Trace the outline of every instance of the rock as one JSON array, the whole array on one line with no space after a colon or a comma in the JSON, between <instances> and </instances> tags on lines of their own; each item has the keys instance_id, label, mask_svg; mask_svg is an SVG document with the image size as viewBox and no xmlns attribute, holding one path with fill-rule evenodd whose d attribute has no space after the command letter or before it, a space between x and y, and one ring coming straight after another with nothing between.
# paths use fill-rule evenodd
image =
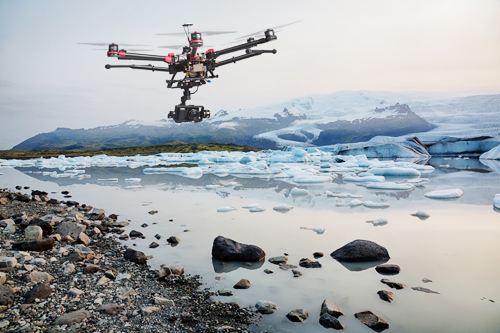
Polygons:
<instances>
[{"instance_id":1,"label":"rock","mask_svg":"<svg viewBox=\"0 0 500 333\"><path fill-rule=\"evenodd\" d=\"M390 259L387 249L371 241L365 240L356 240L347 244L331 253L331 256L335 259L342 262L359 262L382 261L386 261Z\"/></svg>"},{"instance_id":2,"label":"rock","mask_svg":"<svg viewBox=\"0 0 500 333\"><path fill-rule=\"evenodd\" d=\"M153 306L147 306L142 308L141 307L141 311L143 315L149 315L160 311L161 309L159 307Z\"/></svg>"},{"instance_id":3,"label":"rock","mask_svg":"<svg viewBox=\"0 0 500 333\"><path fill-rule=\"evenodd\" d=\"M180 240L178 237L174 236L169 236L171 237L167 238L167 242L170 244L179 244Z\"/></svg>"},{"instance_id":4,"label":"rock","mask_svg":"<svg viewBox=\"0 0 500 333\"><path fill-rule=\"evenodd\" d=\"M130 237L133 238L145 238L143 234L143 233L140 232L135 230L132 230L129 234Z\"/></svg>"},{"instance_id":5,"label":"rock","mask_svg":"<svg viewBox=\"0 0 500 333\"><path fill-rule=\"evenodd\" d=\"M154 236L157 240L161 239L161 235L157 234Z\"/></svg>"},{"instance_id":6,"label":"rock","mask_svg":"<svg viewBox=\"0 0 500 333\"><path fill-rule=\"evenodd\" d=\"M155 248L159 247L159 244L155 242L151 242L153 243L150 243L149 248Z\"/></svg>"},{"instance_id":7,"label":"rock","mask_svg":"<svg viewBox=\"0 0 500 333\"><path fill-rule=\"evenodd\" d=\"M394 293L390 291L383 290L379 290L377 293L382 300L389 302L389 303L393 301L394 297Z\"/></svg>"},{"instance_id":8,"label":"rock","mask_svg":"<svg viewBox=\"0 0 500 333\"><path fill-rule=\"evenodd\" d=\"M42 230L43 234L43 236L47 237L53 233L53 227L51 223L52 221L51 217L49 216L45 217L41 218L34 218L30 223L30 227L31 225L35 226L39 226ZM48 220L46 220L42 218L46 218Z\"/></svg>"},{"instance_id":9,"label":"rock","mask_svg":"<svg viewBox=\"0 0 500 333\"><path fill-rule=\"evenodd\" d=\"M292 270L293 277L298 277L302 276L302 274L299 270L293 269Z\"/></svg>"},{"instance_id":10,"label":"rock","mask_svg":"<svg viewBox=\"0 0 500 333\"><path fill-rule=\"evenodd\" d=\"M167 305L171 307L172 307L176 304L175 303L174 301L163 297L156 296L153 298L154 304L159 305Z\"/></svg>"},{"instance_id":11,"label":"rock","mask_svg":"<svg viewBox=\"0 0 500 333\"><path fill-rule=\"evenodd\" d=\"M321 307L320 314L328 314L336 318L337 318L343 315L343 313L338 306L334 303L327 299L326 299L322 302Z\"/></svg>"},{"instance_id":12,"label":"rock","mask_svg":"<svg viewBox=\"0 0 500 333\"><path fill-rule=\"evenodd\" d=\"M84 293L84 291L77 288L73 288L75 287L71 288L70 288L68 292L70 296L74 297L78 297Z\"/></svg>"},{"instance_id":13,"label":"rock","mask_svg":"<svg viewBox=\"0 0 500 333\"><path fill-rule=\"evenodd\" d=\"M82 224L77 223L68 221L64 221L66 222L61 222L57 227L57 233L58 233L63 237L69 236L74 239L78 239L80 233L84 232L86 228L86 226Z\"/></svg>"},{"instance_id":14,"label":"rock","mask_svg":"<svg viewBox=\"0 0 500 333\"><path fill-rule=\"evenodd\" d=\"M278 307L276 303L270 301L264 300L259 300L255 305L256 308L259 313L264 314L271 314L277 311Z\"/></svg>"},{"instance_id":15,"label":"rock","mask_svg":"<svg viewBox=\"0 0 500 333\"><path fill-rule=\"evenodd\" d=\"M0 285L2 285L6 283L7 281L7 274L3 272L0 272Z\"/></svg>"},{"instance_id":16,"label":"rock","mask_svg":"<svg viewBox=\"0 0 500 333\"><path fill-rule=\"evenodd\" d=\"M147 263L147 257L143 252L128 248L124 253L124 258L135 263L142 265L146 265Z\"/></svg>"},{"instance_id":17,"label":"rock","mask_svg":"<svg viewBox=\"0 0 500 333\"><path fill-rule=\"evenodd\" d=\"M18 263L16 258L14 257L0 257L0 271L10 271L16 268L16 267Z\"/></svg>"},{"instance_id":18,"label":"rock","mask_svg":"<svg viewBox=\"0 0 500 333\"><path fill-rule=\"evenodd\" d=\"M439 292L423 287L413 287L410 289L417 291L428 293L436 294L440 294Z\"/></svg>"},{"instance_id":19,"label":"rock","mask_svg":"<svg viewBox=\"0 0 500 333\"><path fill-rule=\"evenodd\" d=\"M389 324L383 319L379 317L370 311L365 311L357 313L354 316L362 323L367 326L373 330L377 332L381 332L384 330L389 328Z\"/></svg>"},{"instance_id":20,"label":"rock","mask_svg":"<svg viewBox=\"0 0 500 333\"><path fill-rule=\"evenodd\" d=\"M184 269L182 266L178 265L167 266L165 265L161 265L158 273L158 277L161 278L167 277L172 275L179 276L184 274Z\"/></svg>"},{"instance_id":21,"label":"rock","mask_svg":"<svg viewBox=\"0 0 500 333\"><path fill-rule=\"evenodd\" d=\"M148 212L150 215L153 215L158 213L158 210L152 210Z\"/></svg>"},{"instance_id":22,"label":"rock","mask_svg":"<svg viewBox=\"0 0 500 333\"><path fill-rule=\"evenodd\" d=\"M4 285L0 285L0 306L9 306L14 303L15 297L16 297L14 292L12 288L9 286Z\"/></svg>"},{"instance_id":23,"label":"rock","mask_svg":"<svg viewBox=\"0 0 500 333\"><path fill-rule=\"evenodd\" d=\"M233 287L233 288L238 289L246 289L250 288L251 284L249 280L245 279L242 279L236 283Z\"/></svg>"},{"instance_id":24,"label":"rock","mask_svg":"<svg viewBox=\"0 0 500 333\"><path fill-rule=\"evenodd\" d=\"M422 282L425 283L429 283L434 282L430 279L426 278L422 278Z\"/></svg>"},{"instance_id":25,"label":"rock","mask_svg":"<svg viewBox=\"0 0 500 333\"><path fill-rule=\"evenodd\" d=\"M404 284L398 282L394 282L387 279L383 279L379 281L385 284L391 288L393 288L399 290L404 288Z\"/></svg>"},{"instance_id":26,"label":"rock","mask_svg":"<svg viewBox=\"0 0 500 333\"><path fill-rule=\"evenodd\" d=\"M91 315L89 311L82 309L79 310L70 312L69 312L62 315L58 317L55 321L55 325L70 325L81 322L86 319L90 317Z\"/></svg>"},{"instance_id":27,"label":"rock","mask_svg":"<svg viewBox=\"0 0 500 333\"><path fill-rule=\"evenodd\" d=\"M16 231L16 226L14 220L10 219L6 219L1 221L0 222L0 226L3 226L3 233L6 234L14 234Z\"/></svg>"},{"instance_id":28,"label":"rock","mask_svg":"<svg viewBox=\"0 0 500 333\"><path fill-rule=\"evenodd\" d=\"M272 257L268 259L269 262L273 264L279 265L280 264L286 264L288 260L288 257L286 256L278 256L276 257Z\"/></svg>"},{"instance_id":29,"label":"rock","mask_svg":"<svg viewBox=\"0 0 500 333\"><path fill-rule=\"evenodd\" d=\"M66 190L62 191L61 190L61 194L66 195L68 195L70 192Z\"/></svg>"},{"instance_id":30,"label":"rock","mask_svg":"<svg viewBox=\"0 0 500 333\"><path fill-rule=\"evenodd\" d=\"M87 217L91 220L102 220L106 217L104 209L94 208L87 214Z\"/></svg>"},{"instance_id":31,"label":"rock","mask_svg":"<svg viewBox=\"0 0 500 333\"><path fill-rule=\"evenodd\" d=\"M25 239L29 241L37 241L42 240L43 235L43 231L41 227L39 226L33 225L29 225L25 230Z\"/></svg>"},{"instance_id":32,"label":"rock","mask_svg":"<svg viewBox=\"0 0 500 333\"><path fill-rule=\"evenodd\" d=\"M314 261L307 258L301 258L299 262L299 266L306 268L321 268L322 266L318 261Z\"/></svg>"},{"instance_id":33,"label":"rock","mask_svg":"<svg viewBox=\"0 0 500 333\"><path fill-rule=\"evenodd\" d=\"M319 319L319 323L325 328L331 328L337 330L341 330L344 328L343 326L338 319L331 315L327 313L325 313L321 315Z\"/></svg>"},{"instance_id":34,"label":"rock","mask_svg":"<svg viewBox=\"0 0 500 333\"><path fill-rule=\"evenodd\" d=\"M110 281L109 277L103 276L98 280L96 285L98 286L102 286L107 285Z\"/></svg>"},{"instance_id":35,"label":"rock","mask_svg":"<svg viewBox=\"0 0 500 333\"><path fill-rule=\"evenodd\" d=\"M273 274L274 272L272 270L268 269L264 269L264 272L267 274Z\"/></svg>"},{"instance_id":36,"label":"rock","mask_svg":"<svg viewBox=\"0 0 500 333\"><path fill-rule=\"evenodd\" d=\"M381 264L383 265L379 265L375 268L378 273L385 275L394 275L399 274L400 270L400 268L398 265L394 264Z\"/></svg>"},{"instance_id":37,"label":"rock","mask_svg":"<svg viewBox=\"0 0 500 333\"><path fill-rule=\"evenodd\" d=\"M51 238L41 240L33 241L23 241L17 242L12 245L12 249L14 250L21 251L40 251L38 252L50 250L54 247L55 240Z\"/></svg>"},{"instance_id":38,"label":"rock","mask_svg":"<svg viewBox=\"0 0 500 333\"><path fill-rule=\"evenodd\" d=\"M280 264L279 267L280 269L285 270L295 269L298 268L297 266L289 264Z\"/></svg>"},{"instance_id":39,"label":"rock","mask_svg":"<svg viewBox=\"0 0 500 333\"><path fill-rule=\"evenodd\" d=\"M148 224L146 223L144 223L140 225L142 226L140 227L144 228L148 227Z\"/></svg>"},{"instance_id":40,"label":"rock","mask_svg":"<svg viewBox=\"0 0 500 333\"><path fill-rule=\"evenodd\" d=\"M80 244L76 244L74 248L74 254L76 254L80 259L81 260L91 260L95 258L95 253L89 248L84 245Z\"/></svg>"},{"instance_id":41,"label":"rock","mask_svg":"<svg viewBox=\"0 0 500 333\"><path fill-rule=\"evenodd\" d=\"M32 271L29 275L30 281L34 283L45 282L52 282L54 279L54 277L48 273L44 272L36 271Z\"/></svg>"},{"instance_id":42,"label":"rock","mask_svg":"<svg viewBox=\"0 0 500 333\"><path fill-rule=\"evenodd\" d=\"M231 290L227 289L222 289L224 290L220 290L216 293L220 296L233 296L233 292Z\"/></svg>"},{"instance_id":43,"label":"rock","mask_svg":"<svg viewBox=\"0 0 500 333\"><path fill-rule=\"evenodd\" d=\"M79 243L84 245L87 246L89 245L91 241L89 237L86 233L82 232L79 235L77 240L78 242Z\"/></svg>"},{"instance_id":44,"label":"rock","mask_svg":"<svg viewBox=\"0 0 500 333\"><path fill-rule=\"evenodd\" d=\"M71 274L75 273L76 269L75 265L71 263L67 263L64 267L63 272L63 274L67 275L71 275Z\"/></svg>"},{"instance_id":45,"label":"rock","mask_svg":"<svg viewBox=\"0 0 500 333\"><path fill-rule=\"evenodd\" d=\"M295 309L291 311L285 316L291 321L294 322L302 322L307 319L309 315L307 311L303 309Z\"/></svg>"},{"instance_id":46,"label":"rock","mask_svg":"<svg viewBox=\"0 0 500 333\"><path fill-rule=\"evenodd\" d=\"M31 303L35 302L36 299L45 299L49 297L52 293L52 290L48 282L42 282L37 284L34 287L24 295L24 303Z\"/></svg>"},{"instance_id":47,"label":"rock","mask_svg":"<svg viewBox=\"0 0 500 333\"><path fill-rule=\"evenodd\" d=\"M265 259L265 253L259 246L243 244L222 236L219 236L214 239L212 250L212 256L217 259L224 261L237 261L256 262L261 261Z\"/></svg>"},{"instance_id":48,"label":"rock","mask_svg":"<svg viewBox=\"0 0 500 333\"><path fill-rule=\"evenodd\" d=\"M107 304L103 304L99 307L99 311L103 312L109 315L115 315L121 312L125 309L125 305L124 304L112 303L105 303Z\"/></svg>"},{"instance_id":49,"label":"rock","mask_svg":"<svg viewBox=\"0 0 500 333\"><path fill-rule=\"evenodd\" d=\"M314 252L313 255L314 258L316 259L320 258L324 256L324 253L322 252Z\"/></svg>"},{"instance_id":50,"label":"rock","mask_svg":"<svg viewBox=\"0 0 500 333\"><path fill-rule=\"evenodd\" d=\"M116 270L112 269L108 270L107 269L104 273L104 274L107 278L111 280L115 280L116 278L116 272L117 274Z\"/></svg>"}]
</instances>

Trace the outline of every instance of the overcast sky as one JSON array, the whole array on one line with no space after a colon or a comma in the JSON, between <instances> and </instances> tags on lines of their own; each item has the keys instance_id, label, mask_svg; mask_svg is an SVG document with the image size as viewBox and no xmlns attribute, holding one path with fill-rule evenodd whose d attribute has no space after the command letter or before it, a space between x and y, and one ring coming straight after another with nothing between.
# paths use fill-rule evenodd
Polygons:
<instances>
[{"instance_id":1,"label":"overcast sky","mask_svg":"<svg viewBox=\"0 0 500 333\"><path fill-rule=\"evenodd\" d=\"M278 49L276 56L267 54L239 63L221 67L218 72L220 77L201 89L193 98L192 103L205 105L212 110L242 108L266 104L311 94L331 93L340 90L417 91L468 94L500 92L500 0L332 0L318 1L291 0L275 1L262 0L242 1L226 0L197 1L134 1L0 0L0 149L6 149L37 133L50 131L58 127L77 128L119 123L129 119L160 120L180 101L180 91L166 89L164 73L132 70L106 70L103 65L117 61L106 57L104 51L77 42L103 42L134 43L151 45L152 53L164 54L170 51L155 48L160 45L184 43L183 37L159 36L155 33L181 31L181 23L192 22L199 30L238 30L237 34L213 37L204 35L205 44L218 48L225 47L233 38L261 29L297 20L302 21L278 33L278 41L264 45Z\"/></svg>"}]
</instances>

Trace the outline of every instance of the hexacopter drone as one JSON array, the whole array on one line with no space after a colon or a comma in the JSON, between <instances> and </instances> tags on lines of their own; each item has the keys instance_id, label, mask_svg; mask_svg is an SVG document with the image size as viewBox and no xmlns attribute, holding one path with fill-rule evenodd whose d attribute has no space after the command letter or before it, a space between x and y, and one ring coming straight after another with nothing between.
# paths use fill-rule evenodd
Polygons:
<instances>
[{"instance_id":1,"label":"hexacopter drone","mask_svg":"<svg viewBox=\"0 0 500 333\"><path fill-rule=\"evenodd\" d=\"M178 123L187 122L199 122L210 117L210 111L199 105L186 105L186 101L191 100L191 93L190 89L207 83L211 79L219 77L214 74L215 68L266 53L276 54L277 50L254 50L255 46L277 39L273 29L264 30L264 36L258 40L250 36L245 43L219 50L208 49L204 52L198 52L199 48L203 46L202 32L190 32L189 27L193 24L183 24L184 32L188 40L188 45L184 46L181 54L170 53L166 56L137 53L130 53L122 49L115 43L109 44L107 56L116 58L120 60L134 60L157 61L165 63L169 66L137 65L105 65L105 69L118 68L127 68L154 71L167 72L173 76L167 81L167 88L179 88L184 90L181 99L181 103L175 106L175 110L169 112L168 117ZM244 54L218 61L218 57L234 52L246 50ZM184 77L176 80L175 78L178 73L183 73Z\"/></svg>"}]
</instances>

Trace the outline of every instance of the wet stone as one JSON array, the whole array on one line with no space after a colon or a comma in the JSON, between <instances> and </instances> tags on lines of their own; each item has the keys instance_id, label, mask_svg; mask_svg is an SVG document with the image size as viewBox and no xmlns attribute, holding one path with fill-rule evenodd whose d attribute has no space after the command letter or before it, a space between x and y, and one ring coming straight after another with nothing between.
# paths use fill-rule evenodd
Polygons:
<instances>
[{"instance_id":1,"label":"wet stone","mask_svg":"<svg viewBox=\"0 0 500 333\"><path fill-rule=\"evenodd\" d=\"M325 313L321 315L319 319L319 323L325 328L331 328L337 330L341 330L344 328L343 326L338 319L331 315L327 313Z\"/></svg>"},{"instance_id":2,"label":"wet stone","mask_svg":"<svg viewBox=\"0 0 500 333\"><path fill-rule=\"evenodd\" d=\"M395 264L381 264L383 265L379 265L375 268L378 273L385 275L394 275L399 274L400 270L400 266Z\"/></svg>"},{"instance_id":3,"label":"wet stone","mask_svg":"<svg viewBox=\"0 0 500 333\"><path fill-rule=\"evenodd\" d=\"M367 326L373 330L377 332L381 332L389 328L389 324L383 319L373 313L374 312L368 311L365 311L357 313L354 316L362 323Z\"/></svg>"},{"instance_id":4,"label":"wet stone","mask_svg":"<svg viewBox=\"0 0 500 333\"><path fill-rule=\"evenodd\" d=\"M377 293L381 299L385 301L390 303L391 302L394 300L394 293L390 291L385 290L381 290L377 292Z\"/></svg>"},{"instance_id":5,"label":"wet stone","mask_svg":"<svg viewBox=\"0 0 500 333\"><path fill-rule=\"evenodd\" d=\"M295 322L302 322L306 320L309 316L309 314L306 310L302 309L295 309L286 314L286 316L290 321Z\"/></svg>"},{"instance_id":6,"label":"wet stone","mask_svg":"<svg viewBox=\"0 0 500 333\"><path fill-rule=\"evenodd\" d=\"M247 279L242 279L236 283L233 287L233 288L238 289L246 289L250 288L251 284L249 280Z\"/></svg>"},{"instance_id":7,"label":"wet stone","mask_svg":"<svg viewBox=\"0 0 500 333\"><path fill-rule=\"evenodd\" d=\"M385 284L391 288L393 288L399 290L404 288L404 284L397 282L391 281L387 279L383 279L379 281Z\"/></svg>"}]
</instances>

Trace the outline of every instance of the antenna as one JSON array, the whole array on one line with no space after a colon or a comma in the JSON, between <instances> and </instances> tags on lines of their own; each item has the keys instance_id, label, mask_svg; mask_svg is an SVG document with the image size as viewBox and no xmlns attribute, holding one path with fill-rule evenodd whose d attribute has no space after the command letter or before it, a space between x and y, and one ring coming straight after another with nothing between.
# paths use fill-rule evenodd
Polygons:
<instances>
[{"instance_id":1,"label":"antenna","mask_svg":"<svg viewBox=\"0 0 500 333\"><path fill-rule=\"evenodd\" d=\"M193 25L194 24L188 23L186 23L182 25L183 27L183 29L186 35L188 42L189 43L191 42L190 37L190 32L189 27Z\"/></svg>"}]
</instances>

